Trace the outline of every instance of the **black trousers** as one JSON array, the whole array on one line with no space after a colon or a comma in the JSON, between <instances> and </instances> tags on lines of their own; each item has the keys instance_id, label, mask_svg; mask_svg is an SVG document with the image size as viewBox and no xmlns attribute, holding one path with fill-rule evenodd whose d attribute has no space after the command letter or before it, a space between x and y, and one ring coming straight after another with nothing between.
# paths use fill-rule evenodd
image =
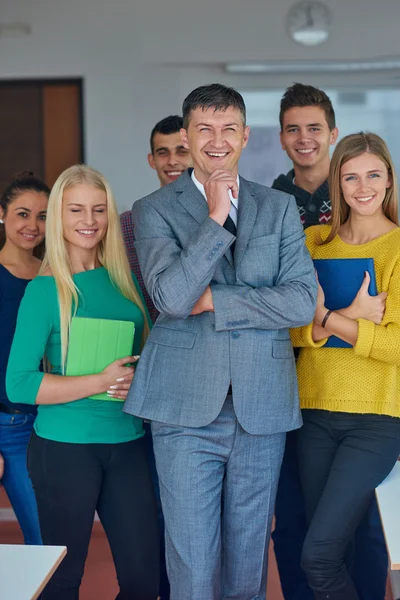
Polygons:
<instances>
[{"instance_id":1,"label":"black trousers","mask_svg":"<svg viewBox=\"0 0 400 600\"><path fill-rule=\"evenodd\" d=\"M275 529L272 536L284 600L313 600L315 596L308 583L306 575L301 567L301 555L308 528L305 508L299 473L297 440L298 430L287 432L285 453L281 469L275 509ZM388 555L376 499L374 495L368 510L356 531L353 542L347 552L347 565L357 591L361 600L384 600L386 596L386 586L388 570Z\"/></svg>"},{"instance_id":2,"label":"black trousers","mask_svg":"<svg viewBox=\"0 0 400 600\"><path fill-rule=\"evenodd\" d=\"M299 467L309 527L302 553L302 565L316 599L345 600L358 600L359 597L346 567L345 558L347 548L370 505L375 489L391 471L400 453L400 419L382 415L338 413L319 410L303 410L304 425L298 432Z\"/></svg>"},{"instance_id":3,"label":"black trousers","mask_svg":"<svg viewBox=\"0 0 400 600\"><path fill-rule=\"evenodd\" d=\"M158 475L156 468L151 429L151 426L149 422L144 422L143 426L146 434L144 438L147 457L156 500L157 507L159 531L160 559L159 565L160 567L160 581L159 596L160 600L169 600L170 596L170 587L166 567L165 538L165 526L161 503L160 494Z\"/></svg>"},{"instance_id":4,"label":"black trousers","mask_svg":"<svg viewBox=\"0 0 400 600\"><path fill-rule=\"evenodd\" d=\"M57 442L41 438L33 433L28 451L28 468L35 492L38 508L43 544L67 546L67 554L42 594L42 600L77 600L96 509L111 547L120 589L117 600L155 600L158 594L159 582L159 555L157 513L152 484L146 457L143 439L117 444L78 444Z\"/></svg>"}]
</instances>

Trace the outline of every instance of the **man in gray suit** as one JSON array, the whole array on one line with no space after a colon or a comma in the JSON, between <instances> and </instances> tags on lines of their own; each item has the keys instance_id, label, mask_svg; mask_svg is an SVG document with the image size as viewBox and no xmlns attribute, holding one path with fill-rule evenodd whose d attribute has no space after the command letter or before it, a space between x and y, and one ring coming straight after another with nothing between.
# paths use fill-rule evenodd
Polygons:
<instances>
[{"instance_id":1,"label":"man in gray suit","mask_svg":"<svg viewBox=\"0 0 400 600\"><path fill-rule=\"evenodd\" d=\"M184 101L182 140L193 156L194 171L186 171L178 180L133 204L137 252L145 284L160 314L143 351L124 410L152 421L152 431L166 527L167 564L171 587L171 600L257 600L265 598L268 547L274 503L286 432L301 426L294 358L288 328L309 324L315 312L316 282L312 262L304 244L304 236L295 201L291 196L239 178L238 161L249 136L243 99L238 92L217 83L195 89Z\"/></svg>"}]
</instances>

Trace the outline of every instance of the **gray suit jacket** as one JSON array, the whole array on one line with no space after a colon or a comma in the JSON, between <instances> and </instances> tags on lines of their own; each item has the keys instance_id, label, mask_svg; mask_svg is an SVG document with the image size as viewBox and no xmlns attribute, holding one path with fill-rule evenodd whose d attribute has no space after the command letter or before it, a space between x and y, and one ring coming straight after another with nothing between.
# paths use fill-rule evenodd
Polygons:
<instances>
[{"instance_id":1,"label":"gray suit jacket","mask_svg":"<svg viewBox=\"0 0 400 600\"><path fill-rule=\"evenodd\" d=\"M209 217L207 203L186 172L178 180L135 203L133 207L137 253L146 287L160 314L143 350L123 411L148 419L177 425L201 427L217 418L232 382L234 408L239 422L246 431L252 434L276 433L298 428L301 424L294 357L288 329L310 323L315 311L317 286L312 262L304 243L304 235L294 197L240 178L237 237L234 258L230 249L235 237ZM193 307L207 285L211 285L215 311L190 316Z\"/></svg>"}]
</instances>

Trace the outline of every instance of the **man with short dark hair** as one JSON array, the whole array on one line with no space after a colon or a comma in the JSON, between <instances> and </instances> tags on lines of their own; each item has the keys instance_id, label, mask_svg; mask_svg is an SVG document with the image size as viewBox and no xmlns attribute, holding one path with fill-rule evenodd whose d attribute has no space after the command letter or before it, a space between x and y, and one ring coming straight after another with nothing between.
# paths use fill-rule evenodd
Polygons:
<instances>
[{"instance_id":1,"label":"man with short dark hair","mask_svg":"<svg viewBox=\"0 0 400 600\"><path fill-rule=\"evenodd\" d=\"M151 133L150 140L151 151L148 155L148 161L150 166L156 170L158 177L160 181L161 187L175 181L186 169L192 165L190 153L183 145L181 140L180 131L183 125L182 116L174 115L163 119L156 124Z\"/></svg>"},{"instance_id":2,"label":"man with short dark hair","mask_svg":"<svg viewBox=\"0 0 400 600\"><path fill-rule=\"evenodd\" d=\"M182 144L180 133L183 123L182 116L172 115L161 120L153 127L150 137L150 145L151 151L148 155L149 165L156 170L160 183L162 187L176 180L192 163L190 153ZM155 307L144 285L134 245L135 239L131 211L126 211L120 215L121 227L130 266L136 277L143 294L152 322L158 318L158 311Z\"/></svg>"},{"instance_id":3,"label":"man with short dark hair","mask_svg":"<svg viewBox=\"0 0 400 600\"><path fill-rule=\"evenodd\" d=\"M194 169L183 174L176 182L133 204L133 216L136 226L136 246L145 284L160 314L143 350L124 409L151 421L166 529L167 566L171 585L171 600L260 600L265 598L268 547L275 495L286 432L301 425L294 360L288 329L311 321L315 310L316 280L293 197L238 177L238 161L249 137L244 100L237 91L217 83L195 89L184 101L182 143L192 154Z\"/></svg>"},{"instance_id":4,"label":"man with short dark hair","mask_svg":"<svg viewBox=\"0 0 400 600\"><path fill-rule=\"evenodd\" d=\"M330 99L323 91L311 86L296 83L286 90L281 102L279 118L281 128L280 137L282 148L293 162L293 169L286 174L282 174L273 182L272 187L291 194L295 196L303 226L305 227L329 221L331 213L327 179L329 173L330 157L329 152L330 148L337 141L338 131L335 121L335 114Z\"/></svg>"},{"instance_id":5,"label":"man with short dark hair","mask_svg":"<svg viewBox=\"0 0 400 600\"><path fill-rule=\"evenodd\" d=\"M312 86L296 83L287 89L281 100L279 119L281 128L280 136L282 148L293 162L293 169L277 178L271 187L291 194L295 197L304 228L314 225L327 223L331 215L331 206L329 197L328 178L330 163L330 147L336 142L338 134L333 106L326 92ZM300 566L302 549L307 530L307 522L298 469L296 431L288 432L278 488L275 513L275 529L272 535L282 588L285 600L313 600L314 595ZM384 600L387 574L387 553L375 498L369 511L356 533L351 573L361 600Z\"/></svg>"}]
</instances>

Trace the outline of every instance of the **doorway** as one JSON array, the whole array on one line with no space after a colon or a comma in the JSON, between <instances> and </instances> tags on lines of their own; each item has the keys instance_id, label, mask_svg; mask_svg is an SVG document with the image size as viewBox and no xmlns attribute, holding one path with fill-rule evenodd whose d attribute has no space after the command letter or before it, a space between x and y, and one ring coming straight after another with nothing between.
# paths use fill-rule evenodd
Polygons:
<instances>
[{"instance_id":1,"label":"doorway","mask_svg":"<svg viewBox=\"0 0 400 600\"><path fill-rule=\"evenodd\" d=\"M69 166L84 161L83 134L83 83L81 79L55 80L18 80L0 81L0 192L16 173L23 171L31 171L51 187L61 172Z\"/></svg>"}]
</instances>

